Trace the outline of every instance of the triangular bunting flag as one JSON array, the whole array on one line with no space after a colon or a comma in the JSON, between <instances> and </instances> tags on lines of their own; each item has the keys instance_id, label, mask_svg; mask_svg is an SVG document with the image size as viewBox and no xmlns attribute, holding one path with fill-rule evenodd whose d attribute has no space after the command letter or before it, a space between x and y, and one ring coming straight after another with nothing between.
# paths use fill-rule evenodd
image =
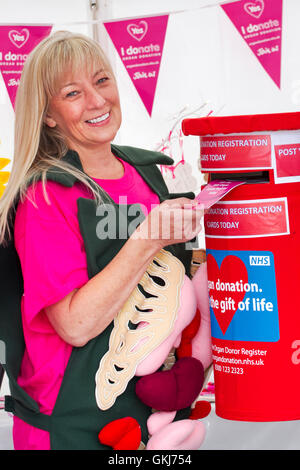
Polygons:
<instances>
[{"instance_id":1,"label":"triangular bunting flag","mask_svg":"<svg viewBox=\"0 0 300 470\"><path fill-rule=\"evenodd\" d=\"M8 181L10 174L10 172L6 171L1 171L4 168L10 163L10 159L6 158L0 158L0 197L0 199L3 194L6 186L5 186Z\"/></svg>"},{"instance_id":2,"label":"triangular bunting flag","mask_svg":"<svg viewBox=\"0 0 300 470\"><path fill-rule=\"evenodd\" d=\"M224 11L233 23L239 32L259 61L276 85L280 88L281 62L281 45L282 23L282 0L241 0L241 1L220 5Z\"/></svg>"},{"instance_id":3,"label":"triangular bunting flag","mask_svg":"<svg viewBox=\"0 0 300 470\"><path fill-rule=\"evenodd\" d=\"M150 116L151 116L163 49L168 19L168 15L139 18L109 22L105 22L104 25L130 77Z\"/></svg>"},{"instance_id":4,"label":"triangular bunting flag","mask_svg":"<svg viewBox=\"0 0 300 470\"><path fill-rule=\"evenodd\" d=\"M7 158L0 158L0 170L1 170L7 166L10 162L11 160Z\"/></svg>"},{"instance_id":5,"label":"triangular bunting flag","mask_svg":"<svg viewBox=\"0 0 300 470\"><path fill-rule=\"evenodd\" d=\"M32 50L42 39L50 34L52 26L47 26L7 25L0 25L0 68L10 99L14 109L16 95L19 82L24 63L28 55Z\"/></svg>"}]
</instances>

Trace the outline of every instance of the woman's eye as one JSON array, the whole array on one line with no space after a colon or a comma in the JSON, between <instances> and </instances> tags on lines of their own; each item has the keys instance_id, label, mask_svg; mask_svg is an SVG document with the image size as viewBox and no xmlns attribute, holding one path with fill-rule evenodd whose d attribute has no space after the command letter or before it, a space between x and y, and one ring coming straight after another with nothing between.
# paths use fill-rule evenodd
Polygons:
<instances>
[{"instance_id":1,"label":"woman's eye","mask_svg":"<svg viewBox=\"0 0 300 470\"><path fill-rule=\"evenodd\" d=\"M99 78L97 81L98 85L99 84L103 83L108 80L108 77L101 77L103 78Z\"/></svg>"},{"instance_id":2,"label":"woman's eye","mask_svg":"<svg viewBox=\"0 0 300 470\"><path fill-rule=\"evenodd\" d=\"M71 97L76 96L78 92L74 90L75 91L72 91L68 93L67 93L66 97Z\"/></svg>"}]
</instances>

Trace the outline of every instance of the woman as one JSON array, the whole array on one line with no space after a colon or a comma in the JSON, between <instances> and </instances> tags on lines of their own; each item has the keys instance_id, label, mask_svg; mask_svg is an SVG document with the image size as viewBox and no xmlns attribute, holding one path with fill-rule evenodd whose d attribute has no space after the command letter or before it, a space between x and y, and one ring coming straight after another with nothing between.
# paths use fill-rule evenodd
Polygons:
<instances>
[{"instance_id":1,"label":"woman","mask_svg":"<svg viewBox=\"0 0 300 470\"><path fill-rule=\"evenodd\" d=\"M106 424L124 416L131 416L141 424L143 443L147 442L146 421L152 410L139 401L135 393L135 379L128 378L114 404L102 410L95 401L95 375L101 368L98 363L110 347L114 320L142 278L151 261L166 246L188 266L190 258L184 252L184 242L192 239L199 232L202 213L198 210L191 210L191 200L185 197L170 198L156 165L171 163L171 159L156 153L111 144L121 124L121 112L117 85L110 66L99 45L85 36L64 32L57 32L40 43L30 55L24 67L16 100L15 143L14 163L9 182L0 204L0 243L13 239L21 264L24 293L21 300L22 323L25 345L20 370L16 366L14 373L18 375L17 385L13 374L8 371L13 396L5 407L14 412L14 444L16 449L106 449L98 440L98 433ZM154 334L163 342L171 328L169 323L163 334L158 326ZM106 382L112 389L115 384L103 371ZM155 264L164 270L164 259L158 259ZM115 211L102 211L107 202ZM137 217L137 205L143 210ZM134 228L128 233L129 221ZM122 368L115 365L115 369L120 373ZM179 234L177 228L180 224L182 228Z\"/></svg>"}]
</instances>

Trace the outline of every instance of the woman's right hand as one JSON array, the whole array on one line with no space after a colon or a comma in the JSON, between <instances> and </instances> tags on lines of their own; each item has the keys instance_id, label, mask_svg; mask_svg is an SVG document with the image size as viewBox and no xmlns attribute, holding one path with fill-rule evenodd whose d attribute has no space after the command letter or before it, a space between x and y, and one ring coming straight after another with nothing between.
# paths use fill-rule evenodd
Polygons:
<instances>
[{"instance_id":1,"label":"woman's right hand","mask_svg":"<svg viewBox=\"0 0 300 470\"><path fill-rule=\"evenodd\" d=\"M183 197L165 201L153 209L132 235L132 239L145 239L150 240L157 245L158 250L166 246L176 243L187 242L194 238L201 231L202 227L201 223L204 212L196 201Z\"/></svg>"}]
</instances>

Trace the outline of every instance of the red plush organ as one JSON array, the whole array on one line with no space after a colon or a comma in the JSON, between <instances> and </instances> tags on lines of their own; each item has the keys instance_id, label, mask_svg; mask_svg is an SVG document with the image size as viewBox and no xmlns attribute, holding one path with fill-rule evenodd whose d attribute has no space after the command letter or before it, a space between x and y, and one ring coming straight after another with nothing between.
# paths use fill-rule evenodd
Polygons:
<instances>
[{"instance_id":1,"label":"red plush organ","mask_svg":"<svg viewBox=\"0 0 300 470\"><path fill-rule=\"evenodd\" d=\"M111 422L106 425L99 433L98 437L100 442L103 444L111 447L115 450L137 450L140 444L141 440L141 431L140 427L138 423L134 418L130 417L126 417Z\"/></svg>"},{"instance_id":2,"label":"red plush organ","mask_svg":"<svg viewBox=\"0 0 300 470\"><path fill-rule=\"evenodd\" d=\"M191 415L190 413L189 419L196 420L202 419L206 417L210 413L211 409L211 405L210 402L204 400L200 400L196 402L195 406L192 410Z\"/></svg>"},{"instance_id":3,"label":"red plush organ","mask_svg":"<svg viewBox=\"0 0 300 470\"><path fill-rule=\"evenodd\" d=\"M200 313L199 309L197 309L196 313L191 323L182 331L182 335L181 342L179 346L176 350L176 354L178 358L179 359L183 357L191 357L192 355L192 341L199 329L201 320Z\"/></svg>"},{"instance_id":4,"label":"red plush organ","mask_svg":"<svg viewBox=\"0 0 300 470\"><path fill-rule=\"evenodd\" d=\"M204 370L201 362L194 358L190 357L185 357L178 360L170 371L157 372L143 377L137 382L136 389L136 393L142 402L155 409L163 411L168 411L179 410L190 406L200 393L204 378Z\"/></svg>"}]
</instances>

